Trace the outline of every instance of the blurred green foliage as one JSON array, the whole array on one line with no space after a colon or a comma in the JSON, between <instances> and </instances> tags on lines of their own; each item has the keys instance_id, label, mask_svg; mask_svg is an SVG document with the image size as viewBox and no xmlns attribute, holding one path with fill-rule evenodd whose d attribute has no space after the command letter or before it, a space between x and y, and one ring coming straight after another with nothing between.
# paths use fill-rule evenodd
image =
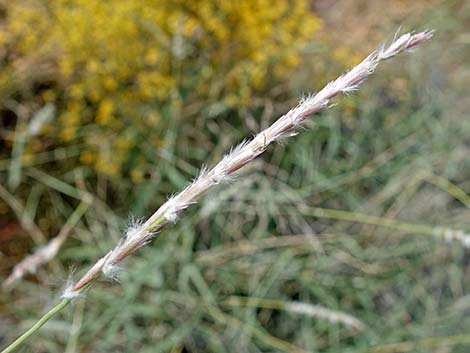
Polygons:
<instances>
[{"instance_id":1,"label":"blurred green foliage","mask_svg":"<svg viewBox=\"0 0 470 353\"><path fill-rule=\"evenodd\" d=\"M299 48L312 39L308 33L277 47L279 58L293 54L302 61L298 68L277 77L270 58L261 87L250 73L251 54L235 61L213 31L233 23L215 15L216 25L196 23L197 31L183 35L192 2L174 2L161 21L169 29L155 32L128 17L151 14L130 1L120 1L112 11L104 11L105 2L82 2L84 11L75 14L78 37L87 38L77 47L88 53L72 59L70 78L57 60L67 53L50 49L56 39L63 45L69 39L44 34L47 56L36 41L35 60L22 55L5 61L1 72L13 75L2 80L2 154L0 180L5 185L15 169L19 184L0 205L0 278L6 278L14 264L43 241L27 226L34 222L47 240L55 236L88 192L94 201L54 261L24 279L11 291L0 294L0 345L5 345L55 302L73 266L80 275L118 240L130 214L144 217L198 173L201 163L214 164L231 145L268 124L292 105L303 91L316 89L391 35L400 23L406 29L434 28L438 33L431 43L380 67L358 94L338 100L339 105L314 118L312 127L283 146L276 146L242 172L241 177L205 197L200 205L189 208L179 223L158 235L153 243L128 260L120 283L99 283L81 301L45 326L24 348L36 352L355 352L468 353L470 324L468 293L470 289L469 250L458 243L448 243L417 231L384 228L390 219L410 225L470 230L468 203L470 165L468 144L470 134L468 88L470 53L470 5L465 1L345 1L315 3L316 15L289 4L285 14L296 13L294 28L302 28L305 16L311 16L313 32L321 17L325 31L317 30L317 42L302 53ZM160 48L158 63L174 59L175 42L189 50L167 74L174 78L165 97L141 98L124 105L126 94L139 96L139 81L121 82L115 90L104 89L106 75L87 72L88 56L104 65L112 46L129 49L121 55L129 59L137 43L114 32L112 26L88 39L98 16L132 23L145 33L141 59L145 61L147 49ZM347 313L366 324L362 331L303 313L293 313L278 306L236 304L239 297L284 303L300 301ZM282 27L282 20L265 20L272 25L268 37L243 31L272 11L269 5L242 15L243 27L225 32L253 50L265 47ZM134 142L114 177L96 169L102 147L124 136ZM39 138L26 137L31 118L46 101L57 105L58 116ZM62 2L31 3L38 30L58 23L47 14ZM60 140L63 115L73 111L72 101L81 106L72 140ZM18 161L20 153L18 136L24 136L28 160ZM349 217L329 217L317 209L344 210ZM104 94L95 102L89 96L96 81ZM80 1L67 1L64 11L73 13ZM106 124L97 120L99 109L110 114ZM126 68L136 70L137 61L124 59ZM367 224L361 214L376 217L377 223ZM161 66L141 65L142 73ZM73 98L75 84L83 96ZM107 146L113 157L120 148ZM121 127L112 126L114 120L125 122ZM20 24L30 29L32 21ZM22 71L23 67L42 69Z\"/></svg>"}]
</instances>

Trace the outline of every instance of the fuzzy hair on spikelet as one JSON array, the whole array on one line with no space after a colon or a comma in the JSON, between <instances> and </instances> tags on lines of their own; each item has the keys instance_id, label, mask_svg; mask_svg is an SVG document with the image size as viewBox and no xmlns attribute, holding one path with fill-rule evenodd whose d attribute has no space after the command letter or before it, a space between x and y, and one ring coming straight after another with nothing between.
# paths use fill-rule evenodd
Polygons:
<instances>
[{"instance_id":1,"label":"fuzzy hair on spikelet","mask_svg":"<svg viewBox=\"0 0 470 353\"><path fill-rule=\"evenodd\" d=\"M128 222L126 229L124 233L124 240L131 239L135 238L142 230L142 226L144 223L142 219L141 218L137 218L131 215Z\"/></svg>"},{"instance_id":2,"label":"fuzzy hair on spikelet","mask_svg":"<svg viewBox=\"0 0 470 353\"><path fill-rule=\"evenodd\" d=\"M120 275L122 272L123 268L121 266L110 264L112 263L106 262L103 266L102 271L103 277L110 281L115 282L120 282Z\"/></svg>"},{"instance_id":3,"label":"fuzzy hair on spikelet","mask_svg":"<svg viewBox=\"0 0 470 353\"><path fill-rule=\"evenodd\" d=\"M60 297L63 299L67 299L74 300L82 297L83 294L73 289L74 285L73 278L73 271L74 273L73 269L67 279L65 286Z\"/></svg>"},{"instance_id":4,"label":"fuzzy hair on spikelet","mask_svg":"<svg viewBox=\"0 0 470 353\"><path fill-rule=\"evenodd\" d=\"M179 213L185 209L190 206L191 203L195 203L193 201L189 201L182 199L181 194L176 194L168 199L165 205L166 205L164 211L163 215L166 220L171 223L175 223L178 219ZM189 185L182 191L188 190L191 185Z\"/></svg>"}]
</instances>

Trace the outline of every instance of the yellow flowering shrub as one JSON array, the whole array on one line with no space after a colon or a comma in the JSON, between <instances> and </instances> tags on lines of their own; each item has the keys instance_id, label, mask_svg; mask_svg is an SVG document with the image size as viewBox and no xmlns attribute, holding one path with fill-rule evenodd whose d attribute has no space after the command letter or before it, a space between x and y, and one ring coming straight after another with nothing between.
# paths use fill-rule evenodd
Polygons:
<instances>
[{"instance_id":1,"label":"yellow flowering shrub","mask_svg":"<svg viewBox=\"0 0 470 353\"><path fill-rule=\"evenodd\" d=\"M119 175L126 167L133 179L140 181L142 172L130 171L129 162L131 151L139 148L139 142L143 139L157 146L161 143L164 107L172 107L188 100L216 99L231 107L249 105L253 90L261 91L270 84L287 76L299 64L301 48L310 41L321 23L309 8L310 0L122 0L110 2L99 0L16 0L3 2L4 14L0 29L0 43L8 51L6 63L0 73L0 89L4 92L14 77L19 78L18 70L27 63L33 66L46 60L53 69L46 78L38 74L37 80L46 84L36 86L34 93L45 102L54 102L58 108L58 115L47 135L59 143L80 142L83 146L80 162L94 167L97 172L109 175Z\"/></svg>"}]
</instances>

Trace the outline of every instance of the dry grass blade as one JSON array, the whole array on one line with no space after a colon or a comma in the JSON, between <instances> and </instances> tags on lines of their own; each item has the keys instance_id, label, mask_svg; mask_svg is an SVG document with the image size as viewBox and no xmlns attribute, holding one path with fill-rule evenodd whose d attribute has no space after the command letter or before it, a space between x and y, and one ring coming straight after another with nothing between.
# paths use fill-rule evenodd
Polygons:
<instances>
[{"instance_id":1,"label":"dry grass blade","mask_svg":"<svg viewBox=\"0 0 470 353\"><path fill-rule=\"evenodd\" d=\"M306 249L318 249L319 247L316 240L313 235L287 235L289 236L275 237L271 237L260 239L256 241L244 240L225 246L221 246L211 250L199 251L195 261L202 264L219 265L226 261L231 257L237 257L245 255L250 255L262 250L275 248L288 247L300 247Z\"/></svg>"},{"instance_id":2,"label":"dry grass blade","mask_svg":"<svg viewBox=\"0 0 470 353\"><path fill-rule=\"evenodd\" d=\"M67 238L79 220L89 207L89 203L82 202L72 214L60 231L59 234L45 245L40 248L32 254L27 256L17 264L14 267L12 272L2 285L6 289L10 289L13 285L27 274L30 273L35 273L39 267L53 259L60 249L60 248Z\"/></svg>"},{"instance_id":3,"label":"dry grass blade","mask_svg":"<svg viewBox=\"0 0 470 353\"><path fill-rule=\"evenodd\" d=\"M450 347L458 345L465 345L470 344L470 335L461 335L452 336L444 337L433 337L415 341L410 341L390 344L379 346L372 348L372 353L394 353L407 352L419 350L424 350L436 347Z\"/></svg>"},{"instance_id":4,"label":"dry grass blade","mask_svg":"<svg viewBox=\"0 0 470 353\"><path fill-rule=\"evenodd\" d=\"M343 312L329 309L319 305L316 305L304 302L294 301L288 302L277 300L261 298L245 297L231 296L224 304L235 306L250 306L282 310L293 313L317 318L329 321L332 323L339 323L357 330L362 330L365 326L361 321L353 316Z\"/></svg>"},{"instance_id":5,"label":"dry grass blade","mask_svg":"<svg viewBox=\"0 0 470 353\"><path fill-rule=\"evenodd\" d=\"M42 245L46 243L46 238L44 234L29 216L25 211L23 205L10 193L0 184L0 198L6 202L10 207L13 210L21 225L31 236L36 243L37 244Z\"/></svg>"}]
</instances>

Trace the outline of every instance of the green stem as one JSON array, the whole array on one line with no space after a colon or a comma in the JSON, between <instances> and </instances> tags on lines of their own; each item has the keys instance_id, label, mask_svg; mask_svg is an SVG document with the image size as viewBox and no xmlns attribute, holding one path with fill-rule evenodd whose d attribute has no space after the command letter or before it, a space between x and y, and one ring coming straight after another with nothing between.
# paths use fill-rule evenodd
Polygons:
<instances>
[{"instance_id":1,"label":"green stem","mask_svg":"<svg viewBox=\"0 0 470 353\"><path fill-rule=\"evenodd\" d=\"M19 346L38 330L51 318L59 312L64 308L71 302L71 298L64 298L62 301L50 310L43 316L28 330L7 347L3 350L0 353L7 353L11 352Z\"/></svg>"}]
</instances>

